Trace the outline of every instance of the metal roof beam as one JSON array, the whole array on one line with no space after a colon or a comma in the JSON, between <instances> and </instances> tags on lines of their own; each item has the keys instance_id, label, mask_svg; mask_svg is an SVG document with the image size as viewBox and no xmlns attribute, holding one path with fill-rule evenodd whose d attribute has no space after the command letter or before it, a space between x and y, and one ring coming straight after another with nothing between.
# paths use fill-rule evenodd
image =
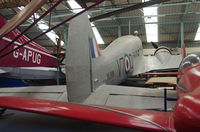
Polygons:
<instances>
[{"instance_id":1,"label":"metal roof beam","mask_svg":"<svg viewBox=\"0 0 200 132\"><path fill-rule=\"evenodd\" d=\"M160 3L169 1L171 0L152 0L150 1L141 3L131 6L124 8L111 12L107 13L97 16L90 18L90 21L94 21L105 18L109 17L114 15L123 13L135 10L140 9L142 8L151 6L155 4L160 4Z\"/></svg>"},{"instance_id":2,"label":"metal roof beam","mask_svg":"<svg viewBox=\"0 0 200 132\"><path fill-rule=\"evenodd\" d=\"M141 23L131 24L131 26L139 26L147 24L169 24L167 25L172 24L180 24L181 22L188 23L199 23L200 21L200 19L192 19L190 20L180 21L176 21L162 22L151 22L143 23L145 22ZM110 28L117 27L120 25L95 25L95 27L100 28ZM122 24L119 26L123 27L127 27L130 25L128 24ZM30 25L28 24L24 24L20 25L20 27L25 27ZM52 22L52 25L56 24L55 25L59 22Z\"/></svg>"},{"instance_id":3,"label":"metal roof beam","mask_svg":"<svg viewBox=\"0 0 200 132\"><path fill-rule=\"evenodd\" d=\"M0 9L3 8L13 8L23 6L25 6L30 2L26 0L0 0ZM59 1L57 0L48 0L48 3L55 2Z\"/></svg>"},{"instance_id":4,"label":"metal roof beam","mask_svg":"<svg viewBox=\"0 0 200 132\"><path fill-rule=\"evenodd\" d=\"M113 16L111 16L111 20L115 21L119 26L120 24L119 20L115 19L117 18ZM99 10L103 11L102 12L106 13L108 12L103 9L105 8L103 8ZM105 1L102 3L105 7L105 3L108 1ZM115 3L112 1L109 2L113 5Z\"/></svg>"},{"instance_id":5,"label":"metal roof beam","mask_svg":"<svg viewBox=\"0 0 200 132\"><path fill-rule=\"evenodd\" d=\"M159 35L175 35L179 33L177 32L173 32L169 33L159 33ZM116 37L117 39L118 35L119 34L111 34L109 35L102 35L102 37ZM138 34L139 38L141 36L146 36L146 34L144 33L141 34L141 33ZM184 32L184 34L192 34L197 32ZM120 34L123 36L124 35L128 35L126 34Z\"/></svg>"},{"instance_id":6,"label":"metal roof beam","mask_svg":"<svg viewBox=\"0 0 200 132\"><path fill-rule=\"evenodd\" d=\"M175 6L187 5L194 4L200 4L200 1L194 1L190 2L182 2L170 3L162 4L164 3L160 4L153 5L150 7L160 7ZM114 7L110 8L106 7L103 9L106 11L115 11L123 8L121 7ZM52 18L65 17L74 15L74 13L66 13L68 14L64 14L56 16L57 15L53 16L52 17ZM100 7L100 10L99 8L95 8L88 11L90 13L102 12L101 11L101 9L104 7ZM64 11L63 13L65 13Z\"/></svg>"},{"instance_id":7,"label":"metal roof beam","mask_svg":"<svg viewBox=\"0 0 200 132\"><path fill-rule=\"evenodd\" d=\"M189 5L192 4L200 4L200 1L193 1L189 2L179 2L165 3L157 4L150 6L153 7L160 7L175 6ZM113 11L118 10L123 8L118 6L122 6L124 7L132 5L134 5L137 3L132 4L134 3L130 4L132 3L128 4L125 6L124 5L118 5L115 7L110 7L106 6L106 8L105 6L106 10L111 11ZM92 12L96 12L100 10L98 8L102 8L104 7L100 7L93 9L89 10Z\"/></svg>"},{"instance_id":8,"label":"metal roof beam","mask_svg":"<svg viewBox=\"0 0 200 132\"><path fill-rule=\"evenodd\" d=\"M131 26L139 26L147 24L170 24L168 25L173 24L179 24L183 21L172 21L168 22L157 22L143 23L131 24ZM110 28L108 27L113 28L114 26L114 28L119 26L117 25L96 25L97 28ZM183 22L185 23L196 23L200 22L200 19L194 19L192 20L187 20ZM122 27L127 27L130 25L128 24L121 24Z\"/></svg>"},{"instance_id":9,"label":"metal roof beam","mask_svg":"<svg viewBox=\"0 0 200 132\"><path fill-rule=\"evenodd\" d=\"M134 16L120 17L115 17L115 19L124 19L137 18L152 17L163 17L172 16L187 15L185 14L190 15L194 15L195 14L199 15L200 13L200 12L188 12L184 13L178 13L164 14L153 15L139 16ZM73 15L72 13L69 14L55 15L52 16L52 18L67 17L69 17ZM113 19L107 18L103 18L105 19L97 20L98 21L102 21L111 20Z\"/></svg>"},{"instance_id":10,"label":"metal roof beam","mask_svg":"<svg viewBox=\"0 0 200 132\"><path fill-rule=\"evenodd\" d=\"M194 1L190 2L183 2L169 3L164 3L152 5L151 7L161 7L176 6L188 5L193 4L200 4L200 1ZM105 11L115 11L123 8L121 7L109 7L103 6L103 7L99 7L92 9L87 12L92 13L96 13L101 12L101 9L104 8ZM65 11L64 9L63 11ZM73 15L72 13L71 15ZM130 7L130 4L129 5ZM55 17L56 19L56 16Z\"/></svg>"},{"instance_id":11,"label":"metal roof beam","mask_svg":"<svg viewBox=\"0 0 200 132\"><path fill-rule=\"evenodd\" d=\"M184 44L184 20L186 13L187 15L191 4L189 5L183 5L182 10L182 12L185 12L181 15L180 20L181 21L183 21L183 22L180 23L180 31L177 38L178 38L177 45L178 46L180 38L181 40L181 45L180 43L181 47L180 45L181 49L183 45Z\"/></svg>"}]
</instances>

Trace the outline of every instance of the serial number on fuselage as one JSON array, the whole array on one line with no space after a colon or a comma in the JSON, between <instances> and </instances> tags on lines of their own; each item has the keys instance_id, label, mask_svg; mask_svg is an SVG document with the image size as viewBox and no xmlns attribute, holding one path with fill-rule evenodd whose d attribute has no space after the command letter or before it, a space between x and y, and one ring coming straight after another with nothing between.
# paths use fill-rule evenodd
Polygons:
<instances>
[{"instance_id":1,"label":"serial number on fuselage","mask_svg":"<svg viewBox=\"0 0 200 132\"><path fill-rule=\"evenodd\" d=\"M22 50L20 51L19 49L13 52L13 57L17 59L21 58L23 61L30 62L38 64L41 64L41 54L35 52L27 49ZM19 46L14 46L14 49L18 47Z\"/></svg>"}]
</instances>

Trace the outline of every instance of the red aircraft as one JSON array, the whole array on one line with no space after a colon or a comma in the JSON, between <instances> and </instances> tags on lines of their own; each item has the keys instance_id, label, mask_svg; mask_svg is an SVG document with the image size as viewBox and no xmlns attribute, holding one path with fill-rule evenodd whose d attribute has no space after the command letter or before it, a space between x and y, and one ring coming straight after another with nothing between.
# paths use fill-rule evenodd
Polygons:
<instances>
[{"instance_id":1,"label":"red aircraft","mask_svg":"<svg viewBox=\"0 0 200 132\"><path fill-rule=\"evenodd\" d=\"M32 42L27 45L19 49L11 54L1 59L0 67L45 67L50 66L55 67L59 65L59 63L56 57L52 55L51 56L51 52L38 44L34 42ZM2 49L17 36L21 33L16 29L2 38L0 40L0 50ZM12 45L5 50L0 53L0 55L2 55L14 49L28 41L30 39L23 35ZM7 20L1 16L0 17L0 28L2 28L7 22Z\"/></svg>"},{"instance_id":2,"label":"red aircraft","mask_svg":"<svg viewBox=\"0 0 200 132\"><path fill-rule=\"evenodd\" d=\"M18 49L12 53L7 55L7 56L0 58L0 73L1 77L5 77L21 79L53 79L57 78L57 68L60 64L56 56L51 55L51 52L38 44L32 41L25 46ZM15 39L20 33L17 29L14 29L13 31L4 36L4 37L0 38L0 56L2 56L25 43L30 40L30 39L23 35L16 41L11 45L8 48L7 46L11 41ZM0 30L7 22L7 21L4 17L0 16Z\"/></svg>"}]
</instances>

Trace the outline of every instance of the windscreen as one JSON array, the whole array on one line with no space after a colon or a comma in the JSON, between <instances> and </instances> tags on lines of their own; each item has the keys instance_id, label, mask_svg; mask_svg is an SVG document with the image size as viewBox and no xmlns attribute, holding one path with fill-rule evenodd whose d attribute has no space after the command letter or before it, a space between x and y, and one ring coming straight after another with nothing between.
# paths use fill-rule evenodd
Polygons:
<instances>
[{"instance_id":1,"label":"windscreen","mask_svg":"<svg viewBox=\"0 0 200 132\"><path fill-rule=\"evenodd\" d=\"M183 69L189 66L193 65L197 63L200 63L200 53L194 53L190 54L186 57L185 57L180 66L180 69Z\"/></svg>"}]
</instances>

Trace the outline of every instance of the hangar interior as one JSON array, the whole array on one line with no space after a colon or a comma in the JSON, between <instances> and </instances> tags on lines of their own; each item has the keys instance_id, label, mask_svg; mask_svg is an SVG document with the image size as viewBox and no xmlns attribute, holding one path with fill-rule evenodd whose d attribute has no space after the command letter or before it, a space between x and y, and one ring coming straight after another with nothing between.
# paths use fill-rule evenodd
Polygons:
<instances>
[{"instance_id":1,"label":"hangar interior","mask_svg":"<svg viewBox=\"0 0 200 132\"><path fill-rule=\"evenodd\" d=\"M185 70L187 67L195 65L193 68L199 67L200 59L200 54L188 54L200 51L200 1L196 0L106 0L88 10L88 23L95 35L95 39L91 38L90 30L86 31L87 29L85 17L82 22L79 17L76 22L73 17L99 1L100 0L45 0L45 3L27 19L17 26L17 30L21 32L26 31L24 35L31 39L39 36L33 41L38 44L28 43L36 46L34 50L29 54L30 49L21 53L19 47L15 47L10 54L22 64L18 65L10 60L2 60L5 65L0 64L0 120L4 121L0 125L0 130L8 131L12 131L20 128L24 131L88 131L90 130L95 131L99 129L104 131L133 131L128 128L135 128L140 131L146 130L153 131L160 130L165 131L169 130L178 132L184 129L171 120L175 115L174 109L181 111L177 104L183 93L192 92L193 88L199 89L199 68L190 71ZM11 24L14 16L23 11L29 3L37 0L0 0L0 18L3 17ZM79 40L83 37L72 35L75 31L69 30L71 21L62 24L58 27L55 26L70 18L76 25L76 28L86 29L79 34L86 34L87 39ZM197 111L198 119L193 119L194 114L189 118L193 121L199 122L191 128L192 124L186 122L185 131L190 130L199 130L200 118ZM41 20L34 25L30 30L25 31L34 23L47 11L53 7L57 2L61 2ZM120 118L119 123L112 113L113 112L131 117L130 119ZM129 45L128 38L132 36L131 40L136 46L130 51L124 47ZM0 61L5 55L0 47ZM0 28L0 42L6 40L1 34ZM42 36L41 34L55 27L56 28ZM15 82L11 85L8 83L12 81L13 77ZM100 53L104 53L103 59L100 58ZM8 124L14 126L13 128L7 128ZM184 48L186 48L186 53L189 57L185 56ZM7 65L9 61L13 63L11 66ZM104 110L110 113L105 116ZM41 57L40 53L49 57ZM144 109L144 111L138 111L134 109ZM160 115L164 121L160 123ZM66 126L64 121L71 125ZM200 99L199 96L192 101ZM117 53L114 48L120 50ZM56 65L52 58L56 59ZM20 112L15 110L21 110L26 112ZM92 47L95 51L93 56ZM143 49L139 48L141 43ZM4 96L15 96L10 98ZM95 41L98 45L95 48ZM101 118L101 114L106 118ZM20 86L24 87L15 87L15 85ZM183 103L180 105L189 105ZM3 83L9 84L4 86ZM128 50L127 54L124 50ZM22 59L19 60L21 54ZM78 103L73 107L74 103ZM147 110L151 110L150 114ZM84 120L90 122L79 121ZM167 124L167 127L162 123ZM86 46L85 41L88 42ZM113 120L108 119L112 117ZM30 98L34 100L26 99ZM101 113L95 113L97 111Z\"/></svg>"},{"instance_id":2,"label":"hangar interior","mask_svg":"<svg viewBox=\"0 0 200 132\"><path fill-rule=\"evenodd\" d=\"M175 51L180 48L182 43L185 43L187 48L199 47L199 14L199 1L195 0L172 0L170 1L154 5L149 8L135 10L123 13L114 14L113 16L102 19L97 20L93 22L93 27L97 29L103 41L99 40L98 43L101 49L103 49L118 37L131 34L134 34L134 31L138 31L138 36L141 38L144 49L149 49L153 48L150 43L151 40L156 43L160 46L166 46L171 48ZM53 10L51 20L51 26L53 26L64 20L80 10L80 8L85 8L95 2L95 0L79 1L77 0L78 6L72 2L70 7L70 2L65 1L63 2ZM109 1L106 1L92 9L88 11L90 17L93 17L102 14L117 10L143 2L142 0L113 0ZM0 3L0 12L2 16L9 20L20 11L20 7L25 5L29 2L25 0L18 1L12 0L7 1L3 0ZM35 35L47 30L49 22L49 17L47 16L44 20L40 21L45 25L36 26L31 30L26 33L26 37L27 36L31 38ZM57 42L55 41L55 37L42 36L36 40L37 43L43 46L48 49L52 50L54 46ZM67 43L68 23L54 30L54 33L61 32L63 37L62 38L63 42ZM35 14L40 15L51 6L51 3L47 3ZM32 23L32 20L28 20L18 27L21 32L29 25ZM152 54L151 50L144 53L148 54ZM49 39L52 38L53 40Z\"/></svg>"}]
</instances>

